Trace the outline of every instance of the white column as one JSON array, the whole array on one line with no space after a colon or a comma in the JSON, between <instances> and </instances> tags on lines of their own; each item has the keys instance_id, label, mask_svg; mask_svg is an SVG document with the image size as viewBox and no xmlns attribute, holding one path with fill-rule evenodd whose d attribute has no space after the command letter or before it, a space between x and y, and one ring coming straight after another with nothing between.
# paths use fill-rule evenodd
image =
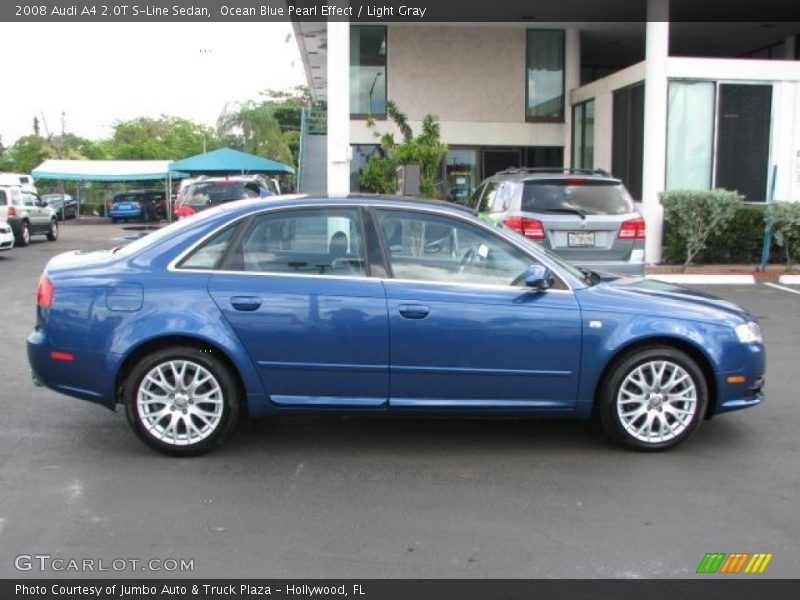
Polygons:
<instances>
[{"instance_id":1,"label":"white column","mask_svg":"<svg viewBox=\"0 0 800 600\"><path fill-rule=\"evenodd\" d=\"M564 164L566 166L573 167L572 160L572 115L571 94L572 90L580 86L580 68L581 62L580 31L576 29L567 29L565 33L565 79L564 83L565 95L564 101L565 105L565 127Z\"/></svg>"},{"instance_id":2,"label":"white column","mask_svg":"<svg viewBox=\"0 0 800 600\"><path fill-rule=\"evenodd\" d=\"M647 228L646 249L646 260L648 264L660 263L663 231L663 211L658 194L664 190L666 163L667 109L668 88L667 67L669 48L669 0L648 0L647 9L646 42L643 172L642 174L642 209Z\"/></svg>"},{"instance_id":3,"label":"white column","mask_svg":"<svg viewBox=\"0 0 800 600\"><path fill-rule=\"evenodd\" d=\"M327 25L327 186L329 196L344 196L350 193L350 160L351 156L350 139L350 93L349 89L350 49L350 26L348 21L339 22L329 21Z\"/></svg>"}]
</instances>

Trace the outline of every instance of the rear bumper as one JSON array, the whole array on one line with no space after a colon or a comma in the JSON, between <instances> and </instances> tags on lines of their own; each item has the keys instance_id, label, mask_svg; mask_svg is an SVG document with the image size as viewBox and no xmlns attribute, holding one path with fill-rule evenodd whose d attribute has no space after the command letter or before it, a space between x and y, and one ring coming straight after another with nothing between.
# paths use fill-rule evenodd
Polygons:
<instances>
[{"instance_id":1,"label":"rear bumper","mask_svg":"<svg viewBox=\"0 0 800 600\"><path fill-rule=\"evenodd\" d=\"M112 218L139 218L143 215L143 211L140 209L117 209L111 208L108 213L108 216Z\"/></svg>"},{"instance_id":2,"label":"rear bumper","mask_svg":"<svg viewBox=\"0 0 800 600\"><path fill-rule=\"evenodd\" d=\"M617 275L634 276L645 276L646 266L644 262L612 261L570 261L575 265L581 267L600 273L608 273Z\"/></svg>"},{"instance_id":3,"label":"rear bumper","mask_svg":"<svg viewBox=\"0 0 800 600\"><path fill-rule=\"evenodd\" d=\"M113 409L115 402L113 387L115 368L112 360L115 356L87 351L68 351L73 356L73 360L56 360L50 353L63 351L52 346L42 330L34 328L27 340L27 351L32 380L35 385L47 387L64 394L97 403Z\"/></svg>"}]
</instances>

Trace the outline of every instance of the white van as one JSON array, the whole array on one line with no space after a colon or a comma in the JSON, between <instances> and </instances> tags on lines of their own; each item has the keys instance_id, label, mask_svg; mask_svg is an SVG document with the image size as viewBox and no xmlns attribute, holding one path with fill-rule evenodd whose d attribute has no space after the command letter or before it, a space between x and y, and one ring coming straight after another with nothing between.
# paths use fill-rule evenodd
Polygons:
<instances>
[{"instance_id":1,"label":"white van","mask_svg":"<svg viewBox=\"0 0 800 600\"><path fill-rule=\"evenodd\" d=\"M19 186L21 190L39 195L36 188L34 179L31 175L25 174L18 174L14 173L0 172L0 185L7 186Z\"/></svg>"}]
</instances>

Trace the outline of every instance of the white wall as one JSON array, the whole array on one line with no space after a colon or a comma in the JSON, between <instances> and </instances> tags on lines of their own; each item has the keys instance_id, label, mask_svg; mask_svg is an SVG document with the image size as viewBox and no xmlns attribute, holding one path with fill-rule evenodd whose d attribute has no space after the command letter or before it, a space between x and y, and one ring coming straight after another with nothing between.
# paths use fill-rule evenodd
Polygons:
<instances>
[{"instance_id":1,"label":"white wall","mask_svg":"<svg viewBox=\"0 0 800 600\"><path fill-rule=\"evenodd\" d=\"M594 167L611 171L612 155L613 103L613 91L644 81L645 62L643 61L614 73L608 76L573 90L569 97L570 105L578 104L591 99L595 99L594 161Z\"/></svg>"},{"instance_id":2,"label":"white wall","mask_svg":"<svg viewBox=\"0 0 800 600\"><path fill-rule=\"evenodd\" d=\"M526 123L525 118L525 98L526 76L525 68L526 28L520 27L481 25L438 26L432 25L417 26L404 24L388 26L387 55L387 95L409 119L412 128L417 131L422 118L430 112L440 120L443 141L451 145L518 146L566 146L568 127L563 123ZM351 125L351 143L374 143L375 139L363 121L352 120ZM379 131L394 130L390 122L378 121Z\"/></svg>"}]
</instances>

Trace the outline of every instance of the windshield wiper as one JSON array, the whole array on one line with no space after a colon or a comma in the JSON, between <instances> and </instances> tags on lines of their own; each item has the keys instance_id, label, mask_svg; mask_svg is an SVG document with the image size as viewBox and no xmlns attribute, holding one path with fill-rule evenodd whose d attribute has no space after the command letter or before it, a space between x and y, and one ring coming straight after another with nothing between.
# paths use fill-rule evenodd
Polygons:
<instances>
[{"instance_id":1,"label":"windshield wiper","mask_svg":"<svg viewBox=\"0 0 800 600\"><path fill-rule=\"evenodd\" d=\"M549 208L544 211L548 213L561 213L574 214L578 215L585 220L587 216L585 212L579 209L573 208Z\"/></svg>"}]
</instances>

